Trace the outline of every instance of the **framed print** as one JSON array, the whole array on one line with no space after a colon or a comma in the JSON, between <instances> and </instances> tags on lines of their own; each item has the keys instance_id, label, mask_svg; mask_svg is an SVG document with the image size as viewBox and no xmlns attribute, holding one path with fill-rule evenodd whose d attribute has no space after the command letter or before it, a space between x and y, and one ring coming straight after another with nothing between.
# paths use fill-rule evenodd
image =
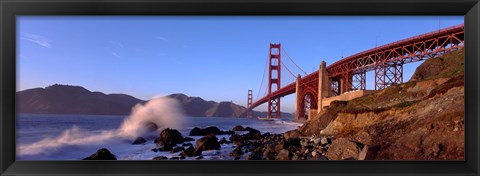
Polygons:
<instances>
[{"instance_id":1,"label":"framed print","mask_svg":"<svg viewBox=\"0 0 480 176\"><path fill-rule=\"evenodd\" d=\"M416 2L390 1L386 2L314 1L130 1L87 2L83 1L19 1L1 2L2 43L1 116L0 168L2 175L117 175L197 175L216 174L319 175L478 175L478 70L478 1L422 1Z\"/></svg>"}]
</instances>

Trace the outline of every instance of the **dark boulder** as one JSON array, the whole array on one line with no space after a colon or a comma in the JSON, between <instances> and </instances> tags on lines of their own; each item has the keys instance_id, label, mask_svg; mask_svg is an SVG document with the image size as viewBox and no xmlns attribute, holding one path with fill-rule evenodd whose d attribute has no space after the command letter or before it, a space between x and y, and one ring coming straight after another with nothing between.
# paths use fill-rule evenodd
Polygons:
<instances>
[{"instance_id":1,"label":"dark boulder","mask_svg":"<svg viewBox=\"0 0 480 176\"><path fill-rule=\"evenodd\" d=\"M288 131L284 133L284 138L287 139L293 138L297 138L301 137L301 133L297 130L290 130L292 131Z\"/></svg>"},{"instance_id":2,"label":"dark boulder","mask_svg":"<svg viewBox=\"0 0 480 176\"><path fill-rule=\"evenodd\" d=\"M91 155L90 156L83 159L84 160L117 160L117 159L108 149L104 148L103 148L101 149L100 149L95 153Z\"/></svg>"},{"instance_id":3,"label":"dark boulder","mask_svg":"<svg viewBox=\"0 0 480 176\"><path fill-rule=\"evenodd\" d=\"M238 157L244 154L244 153L241 149L241 147L236 147L229 155L234 157Z\"/></svg>"},{"instance_id":4,"label":"dark boulder","mask_svg":"<svg viewBox=\"0 0 480 176\"><path fill-rule=\"evenodd\" d=\"M193 149L193 146L191 146L189 147L183 151L181 152L179 156L186 157L198 156L201 155L202 151L200 150L196 151L194 147Z\"/></svg>"},{"instance_id":5,"label":"dark boulder","mask_svg":"<svg viewBox=\"0 0 480 176\"><path fill-rule=\"evenodd\" d=\"M170 153L175 153L185 150L185 148L183 147L176 147L170 151L172 152Z\"/></svg>"},{"instance_id":6,"label":"dark boulder","mask_svg":"<svg viewBox=\"0 0 480 176\"><path fill-rule=\"evenodd\" d=\"M257 140L262 138L262 136L259 130L253 129L252 129L246 134L242 135L243 138L244 136L244 140Z\"/></svg>"},{"instance_id":7,"label":"dark boulder","mask_svg":"<svg viewBox=\"0 0 480 176\"><path fill-rule=\"evenodd\" d=\"M169 144L164 144L164 145L159 147L157 150L160 151L172 151L174 146L175 145Z\"/></svg>"},{"instance_id":8,"label":"dark boulder","mask_svg":"<svg viewBox=\"0 0 480 176\"><path fill-rule=\"evenodd\" d=\"M208 135L205 135L207 136L201 138L198 140L197 140L195 145L196 147L195 149L196 151L201 150L219 150L221 147L216 136L212 134Z\"/></svg>"},{"instance_id":9,"label":"dark boulder","mask_svg":"<svg viewBox=\"0 0 480 176\"><path fill-rule=\"evenodd\" d=\"M185 142L194 141L196 140L190 137L185 137L184 140Z\"/></svg>"},{"instance_id":10,"label":"dark boulder","mask_svg":"<svg viewBox=\"0 0 480 176\"><path fill-rule=\"evenodd\" d=\"M146 140L142 137L137 137L137 138L131 143L136 145L137 144L142 144L146 142Z\"/></svg>"},{"instance_id":11,"label":"dark boulder","mask_svg":"<svg viewBox=\"0 0 480 176\"><path fill-rule=\"evenodd\" d=\"M216 127L212 126L204 129L201 129L197 127L193 128L190 132L189 136L203 136L211 134L217 135L234 134L234 132L232 131L222 131Z\"/></svg>"},{"instance_id":12,"label":"dark boulder","mask_svg":"<svg viewBox=\"0 0 480 176\"><path fill-rule=\"evenodd\" d=\"M245 131L245 128L243 126L239 125L238 125L234 127L233 127L232 131Z\"/></svg>"},{"instance_id":13,"label":"dark boulder","mask_svg":"<svg viewBox=\"0 0 480 176\"><path fill-rule=\"evenodd\" d=\"M247 155L246 160L263 160L262 153L260 150L259 150L252 152L248 157Z\"/></svg>"},{"instance_id":14,"label":"dark boulder","mask_svg":"<svg viewBox=\"0 0 480 176\"><path fill-rule=\"evenodd\" d=\"M204 129L205 135L212 134L216 135L220 135L224 132L222 131L218 128L213 126L209 127L208 127Z\"/></svg>"},{"instance_id":15,"label":"dark boulder","mask_svg":"<svg viewBox=\"0 0 480 176\"><path fill-rule=\"evenodd\" d=\"M225 137L222 137L219 141L220 144L227 144L232 142L228 141Z\"/></svg>"},{"instance_id":16,"label":"dark boulder","mask_svg":"<svg viewBox=\"0 0 480 176\"><path fill-rule=\"evenodd\" d=\"M161 142L159 141L163 142L164 145L169 144L173 145L183 143L184 141L184 139L180 132L178 130L167 128L168 129L164 129L160 134L160 137L156 138L154 142L158 144Z\"/></svg>"},{"instance_id":17,"label":"dark boulder","mask_svg":"<svg viewBox=\"0 0 480 176\"><path fill-rule=\"evenodd\" d=\"M158 137L154 139L153 143L158 145L159 146L164 145L163 141L160 140L160 137Z\"/></svg>"},{"instance_id":18,"label":"dark boulder","mask_svg":"<svg viewBox=\"0 0 480 176\"><path fill-rule=\"evenodd\" d=\"M203 130L197 127L194 128L190 131L189 136L203 136L204 134Z\"/></svg>"},{"instance_id":19,"label":"dark boulder","mask_svg":"<svg viewBox=\"0 0 480 176\"><path fill-rule=\"evenodd\" d=\"M229 139L230 139L230 141L234 143L236 145L241 145L243 140L242 138L243 137L237 134L232 134L234 135L231 135Z\"/></svg>"},{"instance_id":20,"label":"dark boulder","mask_svg":"<svg viewBox=\"0 0 480 176\"><path fill-rule=\"evenodd\" d=\"M302 145L301 144L301 139L299 138L290 138L286 140L284 144L284 149L289 149L287 148L294 147L300 149Z\"/></svg>"},{"instance_id":21,"label":"dark boulder","mask_svg":"<svg viewBox=\"0 0 480 176\"><path fill-rule=\"evenodd\" d=\"M222 132L224 136L225 135L230 135L235 134L235 132L230 130L228 131L224 131Z\"/></svg>"},{"instance_id":22,"label":"dark boulder","mask_svg":"<svg viewBox=\"0 0 480 176\"><path fill-rule=\"evenodd\" d=\"M288 150L284 149L282 150L278 153L278 154L275 159L278 160L290 160L290 158L292 155Z\"/></svg>"}]
</instances>

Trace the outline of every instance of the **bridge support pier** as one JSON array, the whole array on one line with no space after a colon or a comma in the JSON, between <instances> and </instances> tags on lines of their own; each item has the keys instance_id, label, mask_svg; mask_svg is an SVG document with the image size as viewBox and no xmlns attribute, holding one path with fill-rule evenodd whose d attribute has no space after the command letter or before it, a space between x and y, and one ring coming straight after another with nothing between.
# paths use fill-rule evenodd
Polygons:
<instances>
[{"instance_id":1,"label":"bridge support pier","mask_svg":"<svg viewBox=\"0 0 480 176\"><path fill-rule=\"evenodd\" d=\"M322 111L322 107L323 99L328 97L332 96L331 83L330 78L329 80L328 74L326 70L326 62L324 61L323 60L320 64L318 74L318 98L317 107L318 105L317 113L319 113Z\"/></svg>"},{"instance_id":2,"label":"bridge support pier","mask_svg":"<svg viewBox=\"0 0 480 176\"><path fill-rule=\"evenodd\" d=\"M303 101L302 92L303 92L301 84L301 76L302 75L298 74L296 80L296 101L295 105L296 105L295 109L296 111L295 116L295 120L298 121L302 118L303 114L301 114L300 108L302 108L304 107L301 107L301 103L299 102Z\"/></svg>"}]
</instances>

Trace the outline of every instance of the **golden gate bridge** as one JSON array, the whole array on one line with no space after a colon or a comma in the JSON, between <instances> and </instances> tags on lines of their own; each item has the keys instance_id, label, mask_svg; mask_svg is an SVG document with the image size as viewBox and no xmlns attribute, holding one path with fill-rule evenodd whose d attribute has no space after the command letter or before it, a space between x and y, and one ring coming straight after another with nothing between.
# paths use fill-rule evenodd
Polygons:
<instances>
[{"instance_id":1,"label":"golden gate bridge","mask_svg":"<svg viewBox=\"0 0 480 176\"><path fill-rule=\"evenodd\" d=\"M253 102L253 91L248 89L247 113L247 117L252 117L252 110L262 104L267 102L267 119L274 118L280 118L281 97L296 93L296 99L295 120L306 120L316 115L321 112L323 107L328 106L332 101L339 100L347 101L385 88L395 84L401 84L403 80L403 65L409 63L421 61L463 48L464 46L464 24L460 25L454 26L415 36L377 47L352 55L337 61L327 66L325 61L320 62L319 69L308 74L296 64L282 47L280 43L270 43L265 71L268 67L268 72L267 91L264 96L259 98L257 93L257 99ZM295 75L282 60L284 54L305 76ZM374 71L374 83L375 90L366 90L366 72ZM281 75L283 67L296 81L282 86ZM260 88L260 90L264 81L263 76Z\"/></svg>"}]
</instances>

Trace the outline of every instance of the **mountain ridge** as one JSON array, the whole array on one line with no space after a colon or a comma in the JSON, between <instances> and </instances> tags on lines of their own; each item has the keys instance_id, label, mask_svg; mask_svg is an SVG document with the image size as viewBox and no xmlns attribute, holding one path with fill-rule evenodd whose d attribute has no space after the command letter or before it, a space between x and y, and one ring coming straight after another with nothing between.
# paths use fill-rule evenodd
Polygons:
<instances>
[{"instance_id":1,"label":"mountain ridge","mask_svg":"<svg viewBox=\"0 0 480 176\"><path fill-rule=\"evenodd\" d=\"M133 107L138 103L145 104L147 101L139 99L130 95L118 93L108 94L96 91L92 91L80 86L55 84L44 88L34 88L20 91L16 93L17 107L17 113L48 114L77 114L100 115L129 115ZM220 102L210 101L205 100L200 97L192 97L179 93L166 96L177 100L184 111L185 115L195 117L236 117L234 118L246 117L246 108L231 102L224 101ZM253 116L265 116L266 112L253 111ZM291 117L294 115L287 113L281 113L285 117Z\"/></svg>"}]
</instances>

